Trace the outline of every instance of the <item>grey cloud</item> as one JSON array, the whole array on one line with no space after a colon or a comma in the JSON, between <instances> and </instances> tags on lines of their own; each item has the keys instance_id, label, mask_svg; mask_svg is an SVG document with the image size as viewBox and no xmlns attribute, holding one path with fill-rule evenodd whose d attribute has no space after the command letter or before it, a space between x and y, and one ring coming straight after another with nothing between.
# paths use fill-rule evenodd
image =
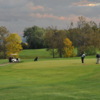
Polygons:
<instances>
[{"instance_id":1,"label":"grey cloud","mask_svg":"<svg viewBox=\"0 0 100 100\"><path fill-rule=\"evenodd\" d=\"M25 27L33 26L34 25L38 25L42 27L52 26L50 25L58 26L60 28L64 28L68 26L66 24L70 22L70 20L66 21L53 19L54 18L43 18L33 17L29 15L33 13L36 14L38 14L37 13L41 15L51 15L61 17L68 17L72 16L73 18L81 15L92 18L96 18L99 19L100 17L100 6L92 7L81 7L75 6L72 4L77 3L80 1L85 1L83 0L0 0L0 25L3 25L8 27L8 28L11 32L18 31L16 32L21 32L23 31ZM31 4L34 6L32 7L43 6L44 8L43 12L41 9L33 10L29 8L29 4ZM95 2L100 3L100 0L87 0L90 2Z\"/></svg>"},{"instance_id":2,"label":"grey cloud","mask_svg":"<svg viewBox=\"0 0 100 100\"><path fill-rule=\"evenodd\" d=\"M14 8L22 6L26 4L27 4L27 0L0 0L0 8L9 8L16 7Z\"/></svg>"}]
</instances>

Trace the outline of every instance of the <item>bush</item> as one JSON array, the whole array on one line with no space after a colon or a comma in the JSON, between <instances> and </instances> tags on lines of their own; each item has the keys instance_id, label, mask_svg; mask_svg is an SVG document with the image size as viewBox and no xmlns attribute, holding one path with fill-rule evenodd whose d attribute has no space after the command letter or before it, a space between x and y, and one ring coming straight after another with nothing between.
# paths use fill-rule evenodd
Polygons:
<instances>
[{"instance_id":1,"label":"bush","mask_svg":"<svg viewBox=\"0 0 100 100\"><path fill-rule=\"evenodd\" d=\"M96 53L96 48L93 47L95 46L82 46L78 48L78 56L80 56L84 51L86 54L87 55L95 55Z\"/></svg>"},{"instance_id":2,"label":"bush","mask_svg":"<svg viewBox=\"0 0 100 100\"><path fill-rule=\"evenodd\" d=\"M22 42L21 44L23 48L24 49L28 49L29 47L28 43L24 43Z\"/></svg>"},{"instance_id":3,"label":"bush","mask_svg":"<svg viewBox=\"0 0 100 100\"><path fill-rule=\"evenodd\" d=\"M0 52L0 59L3 59L4 57L4 56L3 52Z\"/></svg>"},{"instance_id":4,"label":"bush","mask_svg":"<svg viewBox=\"0 0 100 100\"><path fill-rule=\"evenodd\" d=\"M85 52L86 52L87 55L95 55L96 53L96 48L92 47L94 46L91 46L87 47Z\"/></svg>"}]
</instances>

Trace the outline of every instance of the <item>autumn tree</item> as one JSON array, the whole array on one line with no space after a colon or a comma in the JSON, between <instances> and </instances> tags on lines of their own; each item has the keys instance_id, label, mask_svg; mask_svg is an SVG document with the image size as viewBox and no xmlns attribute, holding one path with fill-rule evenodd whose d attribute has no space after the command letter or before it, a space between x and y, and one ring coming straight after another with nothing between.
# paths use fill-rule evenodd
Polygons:
<instances>
[{"instance_id":1,"label":"autumn tree","mask_svg":"<svg viewBox=\"0 0 100 100\"><path fill-rule=\"evenodd\" d=\"M72 43L69 38L66 38L64 41L64 46L65 44L64 49L64 56L66 57L70 57L75 56L74 49L74 45L73 47Z\"/></svg>"},{"instance_id":2,"label":"autumn tree","mask_svg":"<svg viewBox=\"0 0 100 100\"><path fill-rule=\"evenodd\" d=\"M22 43L21 37L16 33L12 33L14 34L10 34L6 39L7 44L6 45L7 53L6 51L7 55L7 56L11 56L12 54L16 54L15 57L18 57L19 52L22 50L21 41Z\"/></svg>"},{"instance_id":3,"label":"autumn tree","mask_svg":"<svg viewBox=\"0 0 100 100\"><path fill-rule=\"evenodd\" d=\"M1 26L0 29L0 55L2 58L6 58L6 46L5 48L6 43L5 39L9 34L9 32L7 28L3 26Z\"/></svg>"}]
</instances>

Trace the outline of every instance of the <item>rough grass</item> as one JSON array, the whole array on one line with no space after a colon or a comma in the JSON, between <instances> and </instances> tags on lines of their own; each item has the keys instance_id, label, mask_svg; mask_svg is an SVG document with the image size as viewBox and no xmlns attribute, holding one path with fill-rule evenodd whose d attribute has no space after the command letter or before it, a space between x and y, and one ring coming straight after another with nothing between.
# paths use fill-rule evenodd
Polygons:
<instances>
[{"instance_id":1,"label":"rough grass","mask_svg":"<svg viewBox=\"0 0 100 100\"><path fill-rule=\"evenodd\" d=\"M91 58L91 59L89 58L85 59L85 64L81 64L80 59L63 59L36 61L38 62L31 61L18 63L8 65L0 67L0 100L100 100L100 66L99 64L95 64L95 59Z\"/></svg>"}]
</instances>

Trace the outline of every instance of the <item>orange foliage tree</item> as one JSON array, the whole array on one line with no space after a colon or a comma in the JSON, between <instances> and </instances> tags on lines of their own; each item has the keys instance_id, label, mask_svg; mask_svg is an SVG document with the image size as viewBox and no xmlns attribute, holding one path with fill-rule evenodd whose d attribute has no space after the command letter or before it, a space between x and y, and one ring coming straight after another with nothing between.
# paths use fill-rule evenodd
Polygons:
<instances>
[{"instance_id":1,"label":"orange foliage tree","mask_svg":"<svg viewBox=\"0 0 100 100\"><path fill-rule=\"evenodd\" d=\"M7 53L6 51L7 55L8 56L15 55L13 56L18 57L19 52L22 50L21 42L22 42L21 38L18 34L14 33L12 34L10 34L6 39L7 44L6 45Z\"/></svg>"},{"instance_id":2,"label":"orange foliage tree","mask_svg":"<svg viewBox=\"0 0 100 100\"><path fill-rule=\"evenodd\" d=\"M64 46L65 44L64 49L64 56L66 57L70 57L75 56L74 50L74 46L72 46L72 43L69 38L66 38L64 41Z\"/></svg>"}]
</instances>

